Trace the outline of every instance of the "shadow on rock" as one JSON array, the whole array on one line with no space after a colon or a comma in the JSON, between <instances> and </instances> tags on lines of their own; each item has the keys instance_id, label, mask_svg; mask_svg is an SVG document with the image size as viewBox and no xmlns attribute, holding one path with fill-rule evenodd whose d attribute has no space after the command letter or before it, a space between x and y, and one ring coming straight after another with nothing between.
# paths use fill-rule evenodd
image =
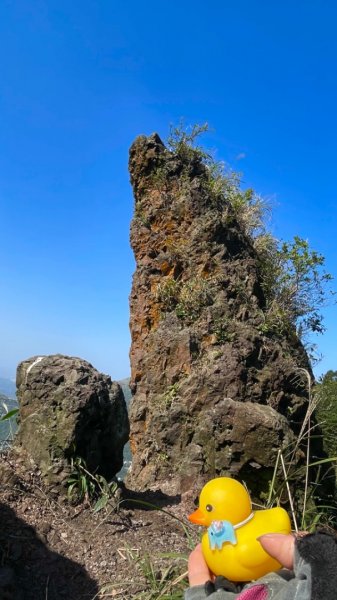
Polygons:
<instances>
[{"instance_id":1,"label":"shadow on rock","mask_svg":"<svg viewBox=\"0 0 337 600\"><path fill-rule=\"evenodd\" d=\"M0 600L53 600L92 600L99 591L96 582L89 577L83 566L49 549L38 536L35 529L16 516L13 510L0 502Z\"/></svg>"},{"instance_id":2,"label":"shadow on rock","mask_svg":"<svg viewBox=\"0 0 337 600\"><path fill-rule=\"evenodd\" d=\"M142 491L137 491L131 490L123 486L122 493L122 507L132 509L136 508L146 510L153 510L154 508L161 509L170 506L180 504L181 500L181 495L169 495L164 493L160 490L154 491L150 490Z\"/></svg>"}]
</instances>

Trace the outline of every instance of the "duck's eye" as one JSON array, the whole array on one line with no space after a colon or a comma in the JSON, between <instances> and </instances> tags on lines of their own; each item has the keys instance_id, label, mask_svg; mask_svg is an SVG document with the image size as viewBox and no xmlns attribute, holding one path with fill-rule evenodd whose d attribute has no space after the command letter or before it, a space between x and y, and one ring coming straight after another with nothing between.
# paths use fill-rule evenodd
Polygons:
<instances>
[{"instance_id":1,"label":"duck's eye","mask_svg":"<svg viewBox=\"0 0 337 600\"><path fill-rule=\"evenodd\" d=\"M211 512L213 509L212 505L208 504L206 506L206 511Z\"/></svg>"}]
</instances>

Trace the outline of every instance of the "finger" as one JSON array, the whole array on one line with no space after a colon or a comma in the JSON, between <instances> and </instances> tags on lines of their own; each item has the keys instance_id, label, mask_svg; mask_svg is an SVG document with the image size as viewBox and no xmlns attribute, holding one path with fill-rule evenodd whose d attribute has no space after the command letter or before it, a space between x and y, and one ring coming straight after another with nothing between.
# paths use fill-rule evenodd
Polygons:
<instances>
[{"instance_id":1,"label":"finger","mask_svg":"<svg viewBox=\"0 0 337 600\"><path fill-rule=\"evenodd\" d=\"M192 552L189 557L188 566L188 573L190 586L202 585L211 579L211 574L203 556L201 545L199 544Z\"/></svg>"},{"instance_id":2,"label":"finger","mask_svg":"<svg viewBox=\"0 0 337 600\"><path fill-rule=\"evenodd\" d=\"M286 535L280 534L267 534L259 537L258 539L265 551L274 558L282 565L289 569L293 569L294 552L294 548L295 540L294 536L290 534Z\"/></svg>"}]
</instances>

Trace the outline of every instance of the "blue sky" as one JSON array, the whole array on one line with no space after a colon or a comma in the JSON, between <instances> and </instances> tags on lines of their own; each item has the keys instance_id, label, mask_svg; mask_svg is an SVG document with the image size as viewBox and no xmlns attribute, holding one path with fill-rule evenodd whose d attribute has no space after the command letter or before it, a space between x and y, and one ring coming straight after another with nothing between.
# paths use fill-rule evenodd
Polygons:
<instances>
[{"instance_id":1,"label":"blue sky","mask_svg":"<svg viewBox=\"0 0 337 600\"><path fill-rule=\"evenodd\" d=\"M135 264L129 244L129 228L133 204L127 168L128 148L137 134L157 132L165 139L171 123L210 123L211 130L204 139L206 145L217 150L217 157L243 173L243 183L271 199L274 206L272 230L277 237L290 240L295 234L307 239L312 247L326 257L326 268L337 279L336 239L337 93L337 3L306 0L276 2L243 0L171 1L55 0L2 0L0 12L0 375L13 376L18 362L35 354L61 353L80 356L117 380L129 375L129 316L128 299ZM315 374L337 367L335 306L325 310L327 332L315 340L324 357Z\"/></svg>"}]
</instances>

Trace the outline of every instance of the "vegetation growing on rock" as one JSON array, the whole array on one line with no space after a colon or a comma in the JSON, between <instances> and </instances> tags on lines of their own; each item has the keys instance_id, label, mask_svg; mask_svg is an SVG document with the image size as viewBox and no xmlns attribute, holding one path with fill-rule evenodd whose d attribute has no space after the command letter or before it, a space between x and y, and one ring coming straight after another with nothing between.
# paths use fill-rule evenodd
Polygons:
<instances>
[{"instance_id":1,"label":"vegetation growing on rock","mask_svg":"<svg viewBox=\"0 0 337 600\"><path fill-rule=\"evenodd\" d=\"M324 445L328 456L337 458L337 439L336 435L337 427L337 371L329 370L321 377L316 387L317 415L323 433Z\"/></svg>"}]
</instances>

